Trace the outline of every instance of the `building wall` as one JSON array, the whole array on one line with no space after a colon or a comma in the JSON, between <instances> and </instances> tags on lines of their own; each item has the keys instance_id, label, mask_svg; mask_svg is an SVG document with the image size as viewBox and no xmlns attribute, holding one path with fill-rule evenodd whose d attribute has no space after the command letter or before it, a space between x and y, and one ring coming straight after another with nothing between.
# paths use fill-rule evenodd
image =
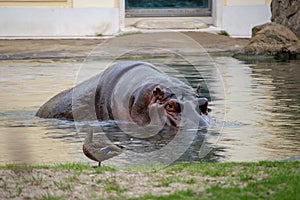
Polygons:
<instances>
[{"instance_id":1,"label":"building wall","mask_svg":"<svg viewBox=\"0 0 300 200\"><path fill-rule=\"evenodd\" d=\"M73 0L73 7L76 8L80 7L81 8L115 8L117 5L117 1L111 0Z\"/></svg>"},{"instance_id":2,"label":"building wall","mask_svg":"<svg viewBox=\"0 0 300 200\"><path fill-rule=\"evenodd\" d=\"M71 8L73 4L72 0L0 0L0 8Z\"/></svg>"},{"instance_id":3,"label":"building wall","mask_svg":"<svg viewBox=\"0 0 300 200\"><path fill-rule=\"evenodd\" d=\"M93 36L97 34L110 35L118 33L125 25L125 0L0 0L0 37L15 36ZM233 37L250 37L252 27L256 25L265 23L270 21L271 15L270 6L271 0L213 0L213 6L212 17L214 25L220 27L225 30Z\"/></svg>"},{"instance_id":4,"label":"building wall","mask_svg":"<svg viewBox=\"0 0 300 200\"><path fill-rule=\"evenodd\" d=\"M71 36L75 37L80 36L94 36L99 34L106 35L112 35L118 33L120 29L119 16L118 0L0 0L0 37L54 37Z\"/></svg>"},{"instance_id":5,"label":"building wall","mask_svg":"<svg viewBox=\"0 0 300 200\"><path fill-rule=\"evenodd\" d=\"M222 4L218 10L219 15L217 20L215 20L215 25L217 25L228 32L231 36L236 37L251 37L251 31L254 26L268 22L270 22L271 16L271 11L270 6L271 0L222 0ZM219 0L214 0L217 1Z\"/></svg>"},{"instance_id":6,"label":"building wall","mask_svg":"<svg viewBox=\"0 0 300 200\"><path fill-rule=\"evenodd\" d=\"M79 8L117 8L119 4L119 0L0 0L0 8Z\"/></svg>"},{"instance_id":7,"label":"building wall","mask_svg":"<svg viewBox=\"0 0 300 200\"><path fill-rule=\"evenodd\" d=\"M226 0L225 3L226 6L244 6L259 5L265 5L266 1L265 3L265 0Z\"/></svg>"}]
</instances>

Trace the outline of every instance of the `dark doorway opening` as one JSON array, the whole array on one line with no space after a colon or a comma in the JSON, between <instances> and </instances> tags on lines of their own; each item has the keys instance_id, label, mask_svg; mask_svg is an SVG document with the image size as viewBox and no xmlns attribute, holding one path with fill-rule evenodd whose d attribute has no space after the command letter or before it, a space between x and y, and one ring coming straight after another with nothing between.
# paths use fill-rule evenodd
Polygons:
<instances>
[{"instance_id":1,"label":"dark doorway opening","mask_svg":"<svg viewBox=\"0 0 300 200\"><path fill-rule=\"evenodd\" d=\"M184 17L205 16L211 16L212 0L156 0L125 0L126 17Z\"/></svg>"}]
</instances>

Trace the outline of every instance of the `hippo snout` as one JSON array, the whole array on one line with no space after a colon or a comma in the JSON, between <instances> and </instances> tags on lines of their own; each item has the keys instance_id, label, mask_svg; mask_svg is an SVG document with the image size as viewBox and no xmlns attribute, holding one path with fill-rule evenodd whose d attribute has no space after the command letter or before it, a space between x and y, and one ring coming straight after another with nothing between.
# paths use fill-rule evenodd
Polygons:
<instances>
[{"instance_id":1,"label":"hippo snout","mask_svg":"<svg viewBox=\"0 0 300 200\"><path fill-rule=\"evenodd\" d=\"M208 100L205 98L199 98L197 99L192 101L188 101L183 103L183 109L181 115L182 121L181 125L184 126L192 128L207 127L209 127L210 123L210 118L208 115Z\"/></svg>"}]
</instances>

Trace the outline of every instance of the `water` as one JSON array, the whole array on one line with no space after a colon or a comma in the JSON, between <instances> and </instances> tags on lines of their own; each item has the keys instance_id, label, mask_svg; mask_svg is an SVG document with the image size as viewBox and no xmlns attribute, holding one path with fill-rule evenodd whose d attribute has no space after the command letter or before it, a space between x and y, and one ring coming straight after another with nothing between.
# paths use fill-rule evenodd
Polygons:
<instances>
[{"instance_id":1,"label":"water","mask_svg":"<svg viewBox=\"0 0 300 200\"><path fill-rule=\"evenodd\" d=\"M300 153L300 117L299 113L300 107L300 81L299 77L300 71L300 61L278 62L264 62L244 63L231 58L217 58L217 62L220 63L220 69L224 82L227 102L226 121L221 140L217 145L225 148L223 155L225 156L224 160L237 161L278 160L286 158Z\"/></svg>"},{"instance_id":2,"label":"water","mask_svg":"<svg viewBox=\"0 0 300 200\"><path fill-rule=\"evenodd\" d=\"M203 78L199 77L187 63L174 62L170 65L175 71L167 72L171 75L179 77L183 75L178 70L185 74L185 78L194 86L200 81L203 88L203 95L210 99L210 112L213 117L219 119L216 121L218 128L210 132L213 150L204 160L233 161L279 160L300 154L300 81L299 77L300 71L300 61L277 62L273 61L246 63L230 57L214 57L214 62L218 64L218 69L206 70L202 72ZM86 162L90 161L82 154L81 148L84 135L78 134L74 122L52 119L41 119L34 116L40 105L41 105L54 95L63 90L71 87L78 82L78 72L82 67L81 60L20 60L16 61L0 61L0 86L1 90L0 97L0 164L13 163L46 164L73 162ZM103 70L96 60L86 65L91 66L86 77ZM134 141L130 145L137 148L141 147L140 143L150 149L152 144L138 141ZM157 57L149 60L155 64L163 62L167 63L171 60ZM196 143L191 146L196 148L186 152L193 154L196 149L202 147ZM223 82L218 82L212 78L220 74ZM194 160L193 155L184 158ZM204 137L200 135L196 136L202 141ZM114 131L113 126L107 125ZM227 102L224 108L223 101Z\"/></svg>"}]
</instances>

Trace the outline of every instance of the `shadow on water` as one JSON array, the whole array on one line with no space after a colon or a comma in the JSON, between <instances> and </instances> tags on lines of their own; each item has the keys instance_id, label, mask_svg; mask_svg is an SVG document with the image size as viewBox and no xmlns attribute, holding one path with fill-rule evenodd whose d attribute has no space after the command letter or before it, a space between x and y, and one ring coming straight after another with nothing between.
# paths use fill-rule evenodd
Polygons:
<instances>
[{"instance_id":1,"label":"shadow on water","mask_svg":"<svg viewBox=\"0 0 300 200\"><path fill-rule=\"evenodd\" d=\"M257 62L245 63L229 57L216 57L215 61L219 66L223 81L226 97L226 118L224 122L217 121L218 128L210 130L210 132L198 131L193 141L184 154L179 157L178 161L188 162L211 161L239 161L276 160L300 154L300 81L299 77L300 71L300 61L276 62ZM37 118L34 115L39 106L55 94L65 89L72 87L74 80L72 73L76 73L80 63L66 61L62 62L44 61L39 64L35 61L1 62L1 74L0 85L2 93L0 97L1 102L0 111L0 148L1 152L0 159L1 164L10 163L28 163L32 164L70 162L88 162L81 151L82 142L85 136L77 133L74 123L69 121ZM206 80L202 78L186 63L175 62L167 66L174 69L169 75L180 77L183 73L185 79L195 88L200 81L202 89L202 95L210 100L210 111L218 119L217 105L224 99L220 98L217 91L209 90L207 77L215 75L213 71L204 71ZM112 125L107 123L105 132L112 141L121 142L139 153L154 151L166 145L173 136L166 139L164 134L152 141L143 140L126 137ZM154 63L169 62L165 59L153 58ZM221 134L221 139L217 142L209 137L218 138ZM200 151L209 153L202 156ZM203 140L208 146L203 147Z\"/></svg>"}]
</instances>

